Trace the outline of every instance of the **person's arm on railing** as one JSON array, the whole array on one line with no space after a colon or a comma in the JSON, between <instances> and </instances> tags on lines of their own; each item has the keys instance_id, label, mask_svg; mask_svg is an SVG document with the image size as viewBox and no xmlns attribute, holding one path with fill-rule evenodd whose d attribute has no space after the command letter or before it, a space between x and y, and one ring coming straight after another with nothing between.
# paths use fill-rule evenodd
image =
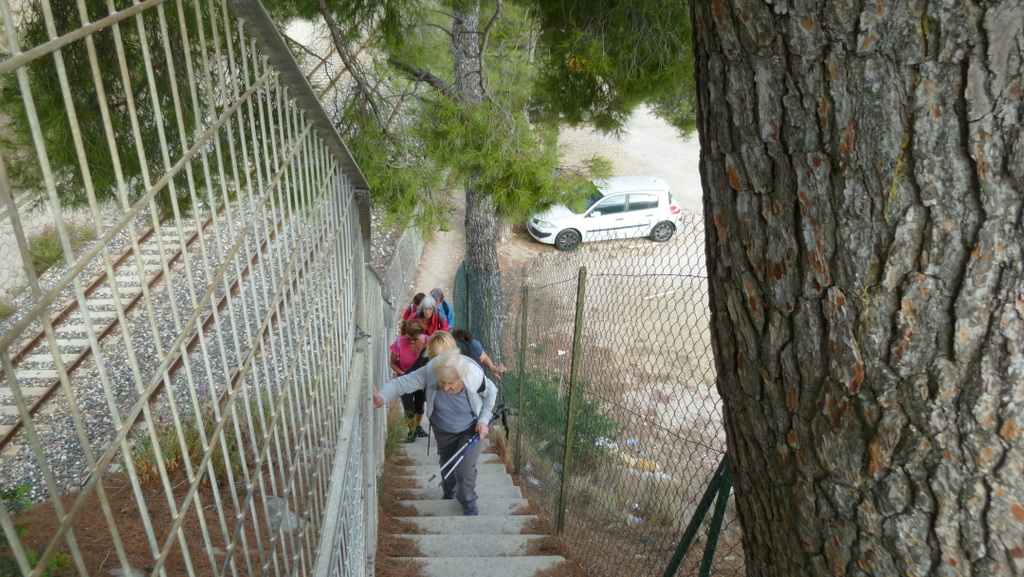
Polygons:
<instances>
[{"instance_id":1,"label":"person's arm on railing","mask_svg":"<svg viewBox=\"0 0 1024 577\"><path fill-rule=\"evenodd\" d=\"M486 352L482 352L480 356L481 365L488 369L493 374L497 380L501 381L501 373L507 372L507 368L502 364L494 364L492 360Z\"/></svg>"}]
</instances>

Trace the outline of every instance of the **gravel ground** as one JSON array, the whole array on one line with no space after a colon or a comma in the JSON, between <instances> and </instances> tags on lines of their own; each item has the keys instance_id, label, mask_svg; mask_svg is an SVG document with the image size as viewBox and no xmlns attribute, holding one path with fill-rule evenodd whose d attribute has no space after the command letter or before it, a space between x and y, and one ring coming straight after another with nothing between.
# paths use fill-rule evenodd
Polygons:
<instances>
[{"instance_id":1,"label":"gravel ground","mask_svg":"<svg viewBox=\"0 0 1024 577\"><path fill-rule=\"evenodd\" d=\"M99 458L115 435L117 425L136 404L159 364L165 359L195 308L195 299L210 288L206 278L221 265L220 253L213 244L211 227L204 258L199 241L190 248L188 259L194 281L190 281L181 262L172 269L171 291L165 279L150 294L150 298L127 315L127 325L114 331L103 343L101 363L92 356L72 374L72 396L78 419L73 418L67 395L59 393L51 401L47 412L33 420L33 429L46 460L46 474L27 447L0 462L0 485L31 485L28 497L35 502L47 500L52 489L61 493L77 490L86 479L92 463ZM285 263L302 230L293 225L278 233L230 307L218 316L222 329L208 338L209 354L194 351L190 357L191 381L182 370L174 376L171 391L156 394L149 405L156 427L166 427L175 412L185 421L202 412L208 413L225 386L239 353L247 351L274 291L265 281L279 276L276 263ZM258 380L261 386L248 386L246 393L258 391L263 401L274 389L276 378L294 371L293 358L282 359L272 353L255 365L247 382L252 385ZM285 311L282 317L317 319L339 314L335 309L315 313L326 304L304 302L300 294L292 302L303 310ZM278 350L298 350L295 338L310 338L290 330L273 330ZM247 256L262 238L263 224L256 224L239 254ZM224 235L237 235L245 214L236 214L233 232L224 215L217 222ZM58 283L65 271L62 267L49 270L40 281L46 289ZM129 434L130 443L136 447L149 435L144 421ZM113 254L131 244L126 232L119 233L110 247ZM304 273L322 283L333 281L333 276L321 268ZM203 319L226 288L221 284L214 288L213 298L204 306ZM92 262L81 278L89 278L103 270L102 263ZM22 312L36 303L29 293L17 299ZM228 268L227 278L234 278L242 260L239 256ZM71 287L61 295L60 303L74 296ZM24 431L15 443L30 443ZM117 471L121 465L118 456L109 469ZM17 321L16 317L4 325L4 331ZM233 365L225 369L224 358ZM308 248L295 251L302 255ZM235 335L244 335L236 343Z\"/></svg>"}]
</instances>

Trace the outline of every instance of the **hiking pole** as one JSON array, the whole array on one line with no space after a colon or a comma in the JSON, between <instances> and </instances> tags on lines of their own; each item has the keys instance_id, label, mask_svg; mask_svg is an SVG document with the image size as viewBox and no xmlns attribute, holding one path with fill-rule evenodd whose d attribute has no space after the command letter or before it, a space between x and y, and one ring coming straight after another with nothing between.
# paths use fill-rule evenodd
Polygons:
<instances>
[{"instance_id":1,"label":"hiking pole","mask_svg":"<svg viewBox=\"0 0 1024 577\"><path fill-rule=\"evenodd\" d=\"M457 466L465 456L465 452L479 439L479 435L477 433L468 441L446 462L440 467L438 472L434 473L427 481L429 483L440 474L443 473L445 468L455 461L448 473L444 473L442 479L446 479ZM490 424L498 416L507 411L506 405L501 405L496 410L486 424Z\"/></svg>"},{"instance_id":2,"label":"hiking pole","mask_svg":"<svg viewBox=\"0 0 1024 577\"><path fill-rule=\"evenodd\" d=\"M443 475L442 481L448 478L454 471L461 462L466 454L465 452L480 437L476 436L467 444L470 446L467 446L459 457L451 467L448 472ZM507 407L502 406L493 414L491 419L488 423L488 425L496 419L499 415L503 415L507 411Z\"/></svg>"}]
</instances>

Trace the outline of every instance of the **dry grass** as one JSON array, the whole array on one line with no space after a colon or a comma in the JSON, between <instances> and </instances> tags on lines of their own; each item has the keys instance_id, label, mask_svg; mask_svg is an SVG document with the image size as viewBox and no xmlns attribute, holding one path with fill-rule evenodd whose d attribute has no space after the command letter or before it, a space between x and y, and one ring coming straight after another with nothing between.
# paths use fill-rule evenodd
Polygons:
<instances>
[{"instance_id":1,"label":"dry grass","mask_svg":"<svg viewBox=\"0 0 1024 577\"><path fill-rule=\"evenodd\" d=\"M564 538L555 534L554 524L546 516L540 502L529 491L522 491L529 504L519 513L536 516L524 525L521 533L533 535L547 535L547 537L531 543L527 550L526 555L560 556L566 560L549 569L536 573L534 577L589 577L588 572L578 560L577 553ZM519 479L514 478L515 483L519 486Z\"/></svg>"}]
</instances>

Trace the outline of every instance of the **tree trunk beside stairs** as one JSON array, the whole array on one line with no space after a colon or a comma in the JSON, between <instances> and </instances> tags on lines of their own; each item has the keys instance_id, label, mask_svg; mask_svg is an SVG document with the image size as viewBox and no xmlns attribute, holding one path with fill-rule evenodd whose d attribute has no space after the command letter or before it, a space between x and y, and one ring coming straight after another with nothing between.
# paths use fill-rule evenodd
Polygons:
<instances>
[{"instance_id":1,"label":"tree trunk beside stairs","mask_svg":"<svg viewBox=\"0 0 1024 577\"><path fill-rule=\"evenodd\" d=\"M713 342L749 576L1024 576L1024 211L1024 74L1024 4L1020 2L765 2L750 0L693 0L693 10Z\"/></svg>"},{"instance_id":2,"label":"tree trunk beside stairs","mask_svg":"<svg viewBox=\"0 0 1024 577\"><path fill-rule=\"evenodd\" d=\"M472 328L475 336L494 355L500 354L500 319L504 309L501 297L501 286L496 244L498 224L493 201L488 192L480 190L471 174L466 183L466 214L465 218L466 238L466 262L470 291L468 298L470 305L470 316L468 326ZM456 91L459 99L466 105L476 106L484 103L486 98L483 84L479 29L479 5L470 10L456 12L453 16L452 39Z\"/></svg>"}]
</instances>

